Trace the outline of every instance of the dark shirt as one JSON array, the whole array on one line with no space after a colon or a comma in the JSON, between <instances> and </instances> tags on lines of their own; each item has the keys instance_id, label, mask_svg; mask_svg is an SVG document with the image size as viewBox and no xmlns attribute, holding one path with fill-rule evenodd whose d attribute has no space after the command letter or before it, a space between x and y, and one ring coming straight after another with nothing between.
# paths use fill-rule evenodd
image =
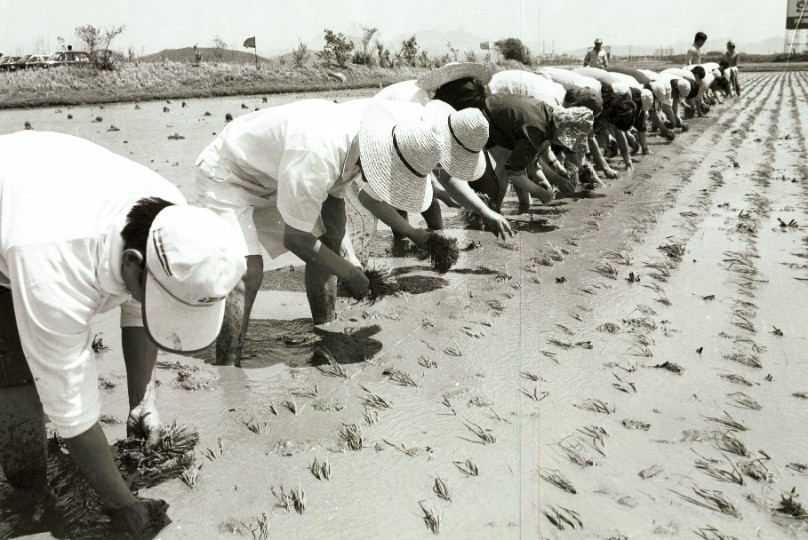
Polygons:
<instances>
[{"instance_id":1,"label":"dark shirt","mask_svg":"<svg viewBox=\"0 0 808 540\"><path fill-rule=\"evenodd\" d=\"M489 137L486 148L501 146L512 151L504 167L509 175L527 175L527 169L549 146L552 132L555 128L551 106L532 97L521 95L491 95L486 100L487 115L489 122Z\"/></svg>"}]
</instances>

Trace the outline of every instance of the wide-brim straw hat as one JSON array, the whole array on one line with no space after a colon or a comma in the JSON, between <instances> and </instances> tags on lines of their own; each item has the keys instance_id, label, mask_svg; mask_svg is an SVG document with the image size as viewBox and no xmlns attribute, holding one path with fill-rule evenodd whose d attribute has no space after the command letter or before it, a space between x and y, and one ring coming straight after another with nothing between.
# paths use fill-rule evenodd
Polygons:
<instances>
[{"instance_id":1,"label":"wide-brim straw hat","mask_svg":"<svg viewBox=\"0 0 808 540\"><path fill-rule=\"evenodd\" d=\"M489 135L489 124L483 113L479 109L469 108L457 112L452 106L441 100L432 100L425 107L424 119L434 124L442 133L444 143L441 149L440 166L453 177L465 181L471 181L479 179L484 173L486 168L486 161L484 151Z\"/></svg>"},{"instance_id":2,"label":"wide-brim straw hat","mask_svg":"<svg viewBox=\"0 0 808 540\"><path fill-rule=\"evenodd\" d=\"M449 82L461 79L468 78L478 79L484 85L488 84L492 76L490 69L485 64L474 62L451 62L441 67L433 70L429 73L418 79L417 83L419 87L429 91L434 91Z\"/></svg>"},{"instance_id":3,"label":"wide-brim straw hat","mask_svg":"<svg viewBox=\"0 0 808 540\"><path fill-rule=\"evenodd\" d=\"M380 104L371 104L365 111L360 122L359 138L360 156L364 175L374 192L384 201L399 209L411 212L421 212L428 208L432 200L431 171L439 164L443 142L442 133L431 123L423 121L397 123L394 117Z\"/></svg>"}]
</instances>

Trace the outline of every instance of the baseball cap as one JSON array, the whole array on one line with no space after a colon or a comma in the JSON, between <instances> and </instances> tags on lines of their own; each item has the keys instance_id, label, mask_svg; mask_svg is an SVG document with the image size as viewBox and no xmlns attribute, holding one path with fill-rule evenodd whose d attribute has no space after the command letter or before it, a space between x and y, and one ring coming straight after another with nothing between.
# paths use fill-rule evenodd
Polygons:
<instances>
[{"instance_id":1,"label":"baseball cap","mask_svg":"<svg viewBox=\"0 0 808 540\"><path fill-rule=\"evenodd\" d=\"M246 270L247 247L241 231L209 210L185 205L172 205L159 212L153 222L148 235L146 251L146 278L142 309L144 325L148 334L158 347L169 352L194 352L205 348L217 338L223 321L226 297L242 278Z\"/></svg>"}]
</instances>

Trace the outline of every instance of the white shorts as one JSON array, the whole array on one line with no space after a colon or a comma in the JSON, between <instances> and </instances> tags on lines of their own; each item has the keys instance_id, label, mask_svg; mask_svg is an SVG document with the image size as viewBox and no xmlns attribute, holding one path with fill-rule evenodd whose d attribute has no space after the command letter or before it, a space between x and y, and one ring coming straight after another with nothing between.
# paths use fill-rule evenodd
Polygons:
<instances>
[{"instance_id":1,"label":"white shorts","mask_svg":"<svg viewBox=\"0 0 808 540\"><path fill-rule=\"evenodd\" d=\"M212 179L203 169L197 169L196 184L199 196L198 204L211 210L240 228L248 249L248 255L260 255L269 259L274 259L288 252L283 242L283 236L285 224L277 207L277 196L273 193L262 196L249 192L240 186ZM311 233L317 238L325 234L325 227L319 217Z\"/></svg>"}]
</instances>

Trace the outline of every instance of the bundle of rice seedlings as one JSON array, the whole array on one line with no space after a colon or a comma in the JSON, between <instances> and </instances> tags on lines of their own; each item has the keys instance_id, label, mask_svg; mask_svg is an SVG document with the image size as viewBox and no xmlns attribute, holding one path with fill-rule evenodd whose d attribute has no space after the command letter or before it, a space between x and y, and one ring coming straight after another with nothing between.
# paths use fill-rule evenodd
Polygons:
<instances>
[{"instance_id":1,"label":"bundle of rice seedlings","mask_svg":"<svg viewBox=\"0 0 808 540\"><path fill-rule=\"evenodd\" d=\"M792 488L789 496L781 495L781 500L778 507L775 508L776 511L800 520L808 520L808 515L801 503L796 500L799 496L796 492L796 488Z\"/></svg>"},{"instance_id":2,"label":"bundle of rice seedlings","mask_svg":"<svg viewBox=\"0 0 808 540\"><path fill-rule=\"evenodd\" d=\"M485 225L480 215L465 208L462 208L459 212L459 216L466 228L474 230L485 230ZM493 208L490 198L484 194L478 193L479 198L484 204L490 208Z\"/></svg>"},{"instance_id":3,"label":"bundle of rice seedlings","mask_svg":"<svg viewBox=\"0 0 808 540\"><path fill-rule=\"evenodd\" d=\"M571 482L559 471L555 469L541 469L540 474L541 478L558 487L563 490L573 494L578 493Z\"/></svg>"},{"instance_id":4,"label":"bundle of rice seedlings","mask_svg":"<svg viewBox=\"0 0 808 540\"><path fill-rule=\"evenodd\" d=\"M369 267L365 270L365 274L369 281L368 294L368 298L371 303L375 303L385 296L397 293L399 288L397 283L392 277L392 271L389 267L382 265L374 265L373 267Z\"/></svg>"},{"instance_id":5,"label":"bundle of rice seedlings","mask_svg":"<svg viewBox=\"0 0 808 540\"><path fill-rule=\"evenodd\" d=\"M440 274L446 273L459 260L459 251L457 239L436 233L429 234L427 244L430 260L433 269Z\"/></svg>"},{"instance_id":6,"label":"bundle of rice seedlings","mask_svg":"<svg viewBox=\"0 0 808 540\"><path fill-rule=\"evenodd\" d=\"M124 478L133 489L153 486L173 478L180 478L184 470L192 465L195 461L194 448L198 442L199 438L198 432L187 427L178 425L175 421L165 429L158 446L154 449L147 452L145 445L146 441L142 439L130 438L119 441L113 445L113 451L115 462Z\"/></svg>"}]
</instances>

